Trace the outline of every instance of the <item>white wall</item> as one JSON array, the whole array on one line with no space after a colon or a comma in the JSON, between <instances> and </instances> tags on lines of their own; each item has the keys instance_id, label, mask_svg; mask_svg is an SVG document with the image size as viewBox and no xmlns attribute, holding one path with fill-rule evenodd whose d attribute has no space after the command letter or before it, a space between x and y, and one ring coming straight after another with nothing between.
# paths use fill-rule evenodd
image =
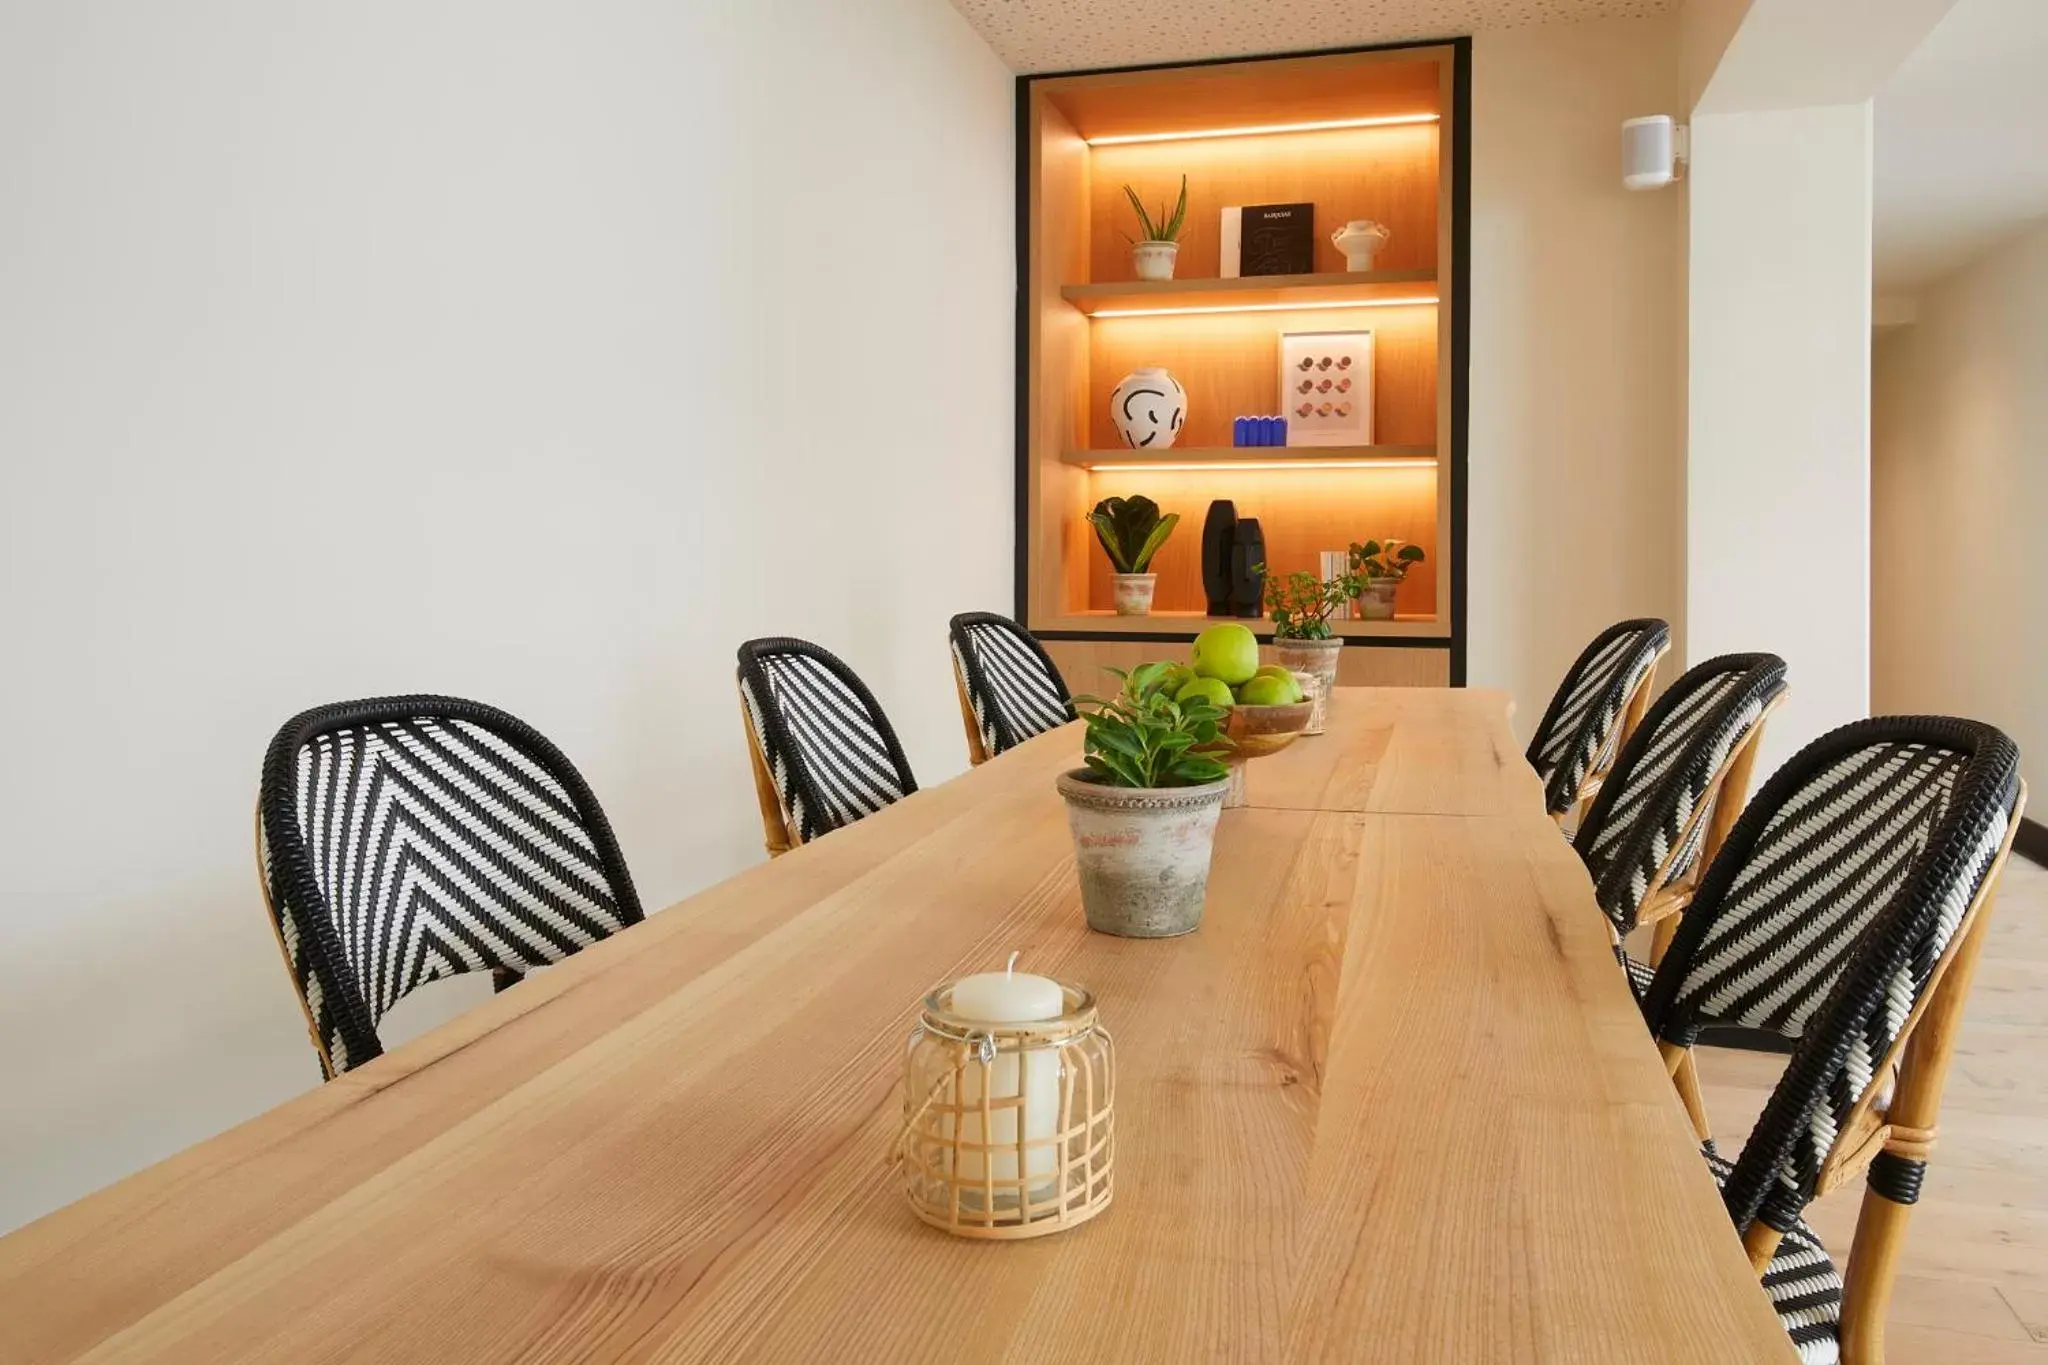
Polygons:
<instances>
[{"instance_id":1,"label":"white wall","mask_svg":"<svg viewBox=\"0 0 2048 1365\"><path fill-rule=\"evenodd\" d=\"M1869 712L1869 409L1871 110L1867 103L1693 117L1691 167L1686 582L1689 663L1730 651L1769 650L1787 659L1791 694L1764 736L1759 772L1768 773L1816 735Z\"/></svg>"},{"instance_id":2,"label":"white wall","mask_svg":"<svg viewBox=\"0 0 2048 1365\"><path fill-rule=\"evenodd\" d=\"M2048 431L2048 224L1994 250L1919 297L1915 323L1892 332L1875 347L1873 385L1873 707L1882 712L1938 712L1982 719L2003 727L2021 747L2024 773L2039 803L2048 792L2048 701L2039 680L2048 672L2048 538L2041 533L2048 492L2043 433Z\"/></svg>"},{"instance_id":3,"label":"white wall","mask_svg":"<svg viewBox=\"0 0 2048 1365\"><path fill-rule=\"evenodd\" d=\"M1512 690L1525 736L1575 655L1605 626L1632 615L1661 616L1683 628L1684 190L1631 194L1620 185L1619 125L1625 117L1678 110L1684 97L1676 16L1488 32L1474 39L1469 525L1469 681Z\"/></svg>"},{"instance_id":4,"label":"white wall","mask_svg":"<svg viewBox=\"0 0 2048 1365\"><path fill-rule=\"evenodd\" d=\"M177 6L33 0L0 8L0 615L10 647L0 689L7 738L0 801L0 1229L15 1224L309 1087L318 1074L251 872L250 815L262 746L285 717L314 702L400 690L439 690L497 702L549 732L581 766L613 817L645 902L658 907L762 857L731 679L734 645L749 635L796 632L835 646L873 683L928 781L965 766L943 633L950 612L1011 601L1011 78L943 0L613 3L194 0Z\"/></svg>"}]
</instances>

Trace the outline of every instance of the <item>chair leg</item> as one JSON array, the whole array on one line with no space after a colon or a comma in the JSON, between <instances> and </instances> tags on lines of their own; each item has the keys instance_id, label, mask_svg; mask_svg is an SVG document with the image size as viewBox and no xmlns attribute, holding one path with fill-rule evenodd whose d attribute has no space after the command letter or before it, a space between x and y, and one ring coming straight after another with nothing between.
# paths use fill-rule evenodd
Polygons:
<instances>
[{"instance_id":1,"label":"chair leg","mask_svg":"<svg viewBox=\"0 0 2048 1365\"><path fill-rule=\"evenodd\" d=\"M1652 927L1652 943L1648 962L1653 967L1660 966L1675 938L1678 925L1682 917L1682 912L1674 911L1657 920Z\"/></svg>"},{"instance_id":2,"label":"chair leg","mask_svg":"<svg viewBox=\"0 0 2048 1365\"><path fill-rule=\"evenodd\" d=\"M1928 1158L1931 1153L1947 1073L2002 869L2001 861L1984 893L1985 899L1938 988L1939 994L1907 1042L1894 1094L1885 1116L1890 1130L1883 1151L1871 1162L1845 1276L1841 1344L1843 1365L1883 1365L1885 1323L1912 1207L1917 1201Z\"/></svg>"},{"instance_id":3,"label":"chair leg","mask_svg":"<svg viewBox=\"0 0 2048 1365\"><path fill-rule=\"evenodd\" d=\"M1673 1074L1673 1081L1691 1121L1697 1138L1703 1145L1711 1139L1710 1127L1698 1078L1694 1056L1691 1050L1687 1049Z\"/></svg>"}]
</instances>

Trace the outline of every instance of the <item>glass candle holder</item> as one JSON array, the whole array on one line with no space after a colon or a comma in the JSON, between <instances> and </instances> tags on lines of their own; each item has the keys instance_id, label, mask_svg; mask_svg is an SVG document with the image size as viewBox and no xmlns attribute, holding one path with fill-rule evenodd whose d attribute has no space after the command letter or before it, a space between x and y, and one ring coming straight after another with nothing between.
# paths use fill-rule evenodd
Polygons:
<instances>
[{"instance_id":1,"label":"glass candle holder","mask_svg":"<svg viewBox=\"0 0 2048 1365\"><path fill-rule=\"evenodd\" d=\"M1056 1017L1019 1023L990 1023L955 1012L951 983L928 993L906 1055L905 1125L900 1148L907 1195L913 1212L926 1223L963 1237L1009 1239L1041 1236L1083 1223L1107 1208L1113 1192L1114 1041L1099 1020L1093 996L1083 988L1060 982L1064 1010Z\"/></svg>"}]
</instances>

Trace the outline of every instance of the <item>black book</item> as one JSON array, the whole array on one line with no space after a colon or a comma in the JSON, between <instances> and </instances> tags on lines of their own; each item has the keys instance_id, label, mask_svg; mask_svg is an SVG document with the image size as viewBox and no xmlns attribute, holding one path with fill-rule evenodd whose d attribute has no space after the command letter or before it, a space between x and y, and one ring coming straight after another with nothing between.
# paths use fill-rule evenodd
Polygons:
<instances>
[{"instance_id":1,"label":"black book","mask_svg":"<svg viewBox=\"0 0 2048 1365\"><path fill-rule=\"evenodd\" d=\"M1240 276L1262 276L1313 273L1315 250L1313 203L1247 205L1233 211L1239 215L1237 238ZM1229 234L1226 224L1225 245L1227 251Z\"/></svg>"}]
</instances>

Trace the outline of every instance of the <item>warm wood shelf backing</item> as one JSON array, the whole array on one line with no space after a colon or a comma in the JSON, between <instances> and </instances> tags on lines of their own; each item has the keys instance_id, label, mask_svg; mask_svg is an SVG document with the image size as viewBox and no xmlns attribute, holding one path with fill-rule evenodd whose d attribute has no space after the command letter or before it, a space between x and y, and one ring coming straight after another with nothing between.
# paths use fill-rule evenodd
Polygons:
<instances>
[{"instance_id":1,"label":"warm wood shelf backing","mask_svg":"<svg viewBox=\"0 0 2048 1365\"><path fill-rule=\"evenodd\" d=\"M1115 632L1136 635L1194 635L1215 624L1238 623L1251 629L1262 639L1271 639L1273 627L1269 620L1231 617L1211 617L1199 612L1157 611L1142 617L1120 616L1109 610L1086 610L1036 622L1035 631L1068 631ZM1341 638L1380 638L1449 639L1449 625L1432 617L1408 616L1389 621L1352 620L1332 623L1333 629Z\"/></svg>"},{"instance_id":2,"label":"warm wood shelf backing","mask_svg":"<svg viewBox=\"0 0 2048 1365\"><path fill-rule=\"evenodd\" d=\"M1090 317L1132 310L1269 308L1393 301L1434 303L1438 297L1438 279L1434 268L1409 269L1232 278L1185 278L1156 282L1135 280L1062 286L1061 296Z\"/></svg>"},{"instance_id":3,"label":"warm wood shelf backing","mask_svg":"<svg viewBox=\"0 0 2048 1365\"><path fill-rule=\"evenodd\" d=\"M1248 465L1246 472L1278 469L1297 464L1307 468L1328 464L1386 463L1391 467L1406 467L1419 460L1435 460L1437 452L1433 445L1374 445L1314 447L1175 447L1164 449L1105 448L1064 450L1061 463L1091 470L1105 465L1171 468L1175 466L1219 466L1227 473L1233 465Z\"/></svg>"},{"instance_id":4,"label":"warm wood shelf backing","mask_svg":"<svg viewBox=\"0 0 2048 1365\"><path fill-rule=\"evenodd\" d=\"M1438 264L1439 127L1431 124L1092 148L1087 194L1090 233L1087 281L1134 280L1127 234L1138 234L1136 218L1122 187L1128 183L1153 212L1176 198L1185 173L1190 200L1174 273L1188 279L1221 276L1220 211L1225 206L1307 202L1313 204L1314 272L1342 273L1346 258L1329 240L1332 230L1351 219L1373 219L1393 233L1375 261L1386 270L1431 269Z\"/></svg>"},{"instance_id":5,"label":"warm wood shelf backing","mask_svg":"<svg viewBox=\"0 0 2048 1365\"><path fill-rule=\"evenodd\" d=\"M1235 416L1282 413L1279 379L1280 333L1370 330L1374 335L1374 443L1406 445L1441 445L1438 423L1439 308L1421 306L1347 310L1204 314L1107 320L1090 324L1088 389L1081 395L1089 449L1111 448L1121 443L1109 413L1108 397L1123 377L1141 366L1165 366L1188 393L1187 415L1178 442L1192 447L1230 445Z\"/></svg>"},{"instance_id":6,"label":"warm wood shelf backing","mask_svg":"<svg viewBox=\"0 0 2048 1365\"><path fill-rule=\"evenodd\" d=\"M1438 66L1450 56L1448 46L1276 60L1266 59L1214 65L1050 78L1038 83L1047 100L1060 110L1083 138L1186 133L1229 127L1259 126L1444 112Z\"/></svg>"}]
</instances>

